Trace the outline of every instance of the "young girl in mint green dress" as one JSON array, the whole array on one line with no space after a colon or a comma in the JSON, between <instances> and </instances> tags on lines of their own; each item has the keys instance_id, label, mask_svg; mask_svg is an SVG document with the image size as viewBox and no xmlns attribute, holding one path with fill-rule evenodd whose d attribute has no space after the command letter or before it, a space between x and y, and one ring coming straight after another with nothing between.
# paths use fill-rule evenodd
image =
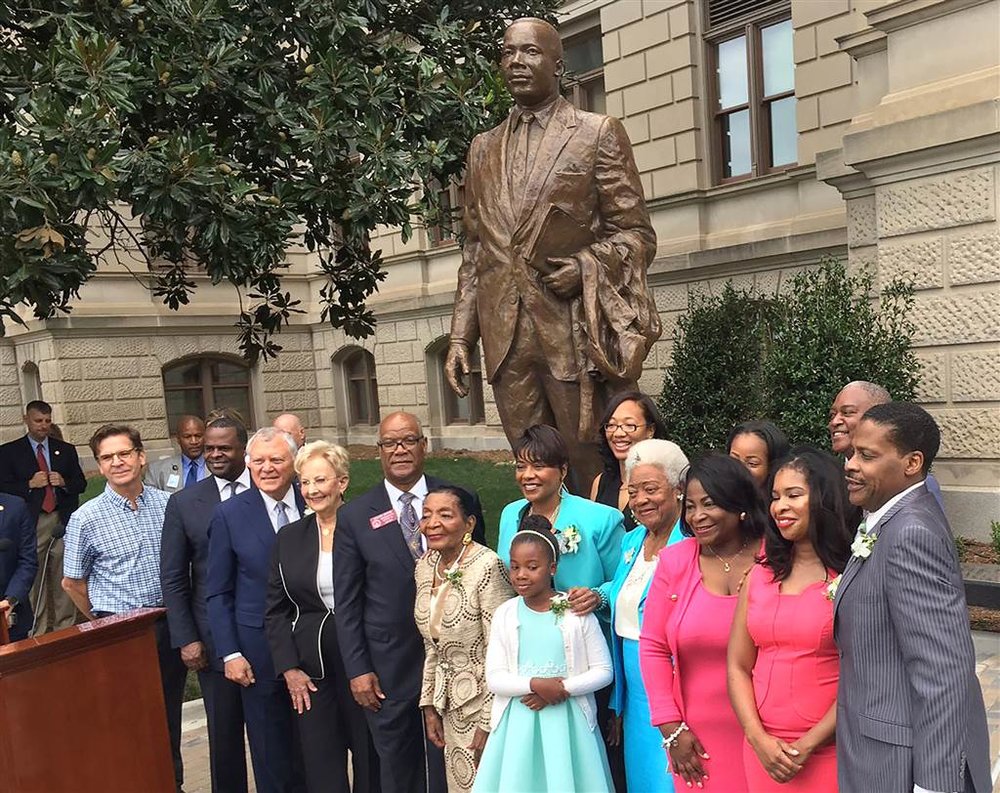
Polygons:
<instances>
[{"instance_id":1,"label":"young girl in mint green dress","mask_svg":"<svg viewBox=\"0 0 1000 793\"><path fill-rule=\"evenodd\" d=\"M558 544L543 520L536 529L531 522L515 535L510 548L510 578L518 597L501 605L494 614L486 659L486 683L494 696L490 733L476 777L473 793L611 793L613 786L600 730L596 729L596 709L593 693L612 682L611 660L599 622L593 615L578 617L569 610L564 598L553 590L551 581L558 558Z\"/></svg>"}]
</instances>

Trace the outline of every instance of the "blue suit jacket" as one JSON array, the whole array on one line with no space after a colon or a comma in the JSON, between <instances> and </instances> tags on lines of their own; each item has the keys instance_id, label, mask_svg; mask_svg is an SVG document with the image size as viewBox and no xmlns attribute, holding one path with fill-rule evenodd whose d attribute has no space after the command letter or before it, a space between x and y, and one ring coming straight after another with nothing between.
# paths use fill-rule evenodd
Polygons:
<instances>
[{"instance_id":1,"label":"blue suit jacket","mask_svg":"<svg viewBox=\"0 0 1000 793\"><path fill-rule=\"evenodd\" d=\"M239 651L253 667L255 676L260 679L271 679L276 676L264 628L265 606L271 555L276 539L262 496L255 487L217 505L209 527L209 543L206 588L209 628L218 659ZM300 512L304 511L304 504L296 488L295 496Z\"/></svg>"},{"instance_id":2,"label":"blue suit jacket","mask_svg":"<svg viewBox=\"0 0 1000 793\"><path fill-rule=\"evenodd\" d=\"M176 491L167 503L161 541L161 582L172 646L179 648L192 642L200 641L205 644L208 661L215 670L222 671L221 662L212 642L208 616L206 593L209 547L209 528L215 509L221 502L215 478L210 476L189 488Z\"/></svg>"},{"instance_id":3,"label":"blue suit jacket","mask_svg":"<svg viewBox=\"0 0 1000 793\"><path fill-rule=\"evenodd\" d=\"M625 678L622 643L622 638L614 631L616 603L620 592L639 555L648 532L644 526L638 525L633 531L626 533L622 540L620 560L612 580L600 588L602 592L608 600L610 608L611 649L614 677L614 685L609 706L620 716L623 710L625 691ZM641 626L646 599L652 579L652 575L645 587L639 603L639 622ZM678 521L673 528L667 542L668 546L684 538Z\"/></svg>"},{"instance_id":4,"label":"blue suit jacket","mask_svg":"<svg viewBox=\"0 0 1000 793\"><path fill-rule=\"evenodd\" d=\"M598 588L612 580L620 559L622 539L625 535L622 513L617 509L564 492L554 528L558 532L575 525L582 537L577 552L561 555L554 581L556 588L563 591L575 586ZM521 499L506 506L501 514L497 553L508 568L510 563L510 546L517 529L521 512L528 504L527 500ZM607 635L608 614L598 614Z\"/></svg>"},{"instance_id":5,"label":"blue suit jacket","mask_svg":"<svg viewBox=\"0 0 1000 793\"><path fill-rule=\"evenodd\" d=\"M26 638L32 626L33 616L29 599L29 593L38 569L35 523L24 501L19 497L0 493L0 538L12 541L8 550L0 550L0 599L10 596L17 598L19 602L13 611L15 623L10 632L10 639L14 641Z\"/></svg>"}]
</instances>

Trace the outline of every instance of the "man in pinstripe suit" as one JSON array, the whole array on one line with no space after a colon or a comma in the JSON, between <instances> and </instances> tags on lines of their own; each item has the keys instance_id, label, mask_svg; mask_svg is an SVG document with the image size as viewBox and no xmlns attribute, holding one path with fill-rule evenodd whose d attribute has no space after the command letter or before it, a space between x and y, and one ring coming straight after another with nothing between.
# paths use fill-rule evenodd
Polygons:
<instances>
[{"instance_id":1,"label":"man in pinstripe suit","mask_svg":"<svg viewBox=\"0 0 1000 793\"><path fill-rule=\"evenodd\" d=\"M854 451L844 470L851 502L865 510L866 518L851 549L855 552L842 576L834 604L835 634L841 656L836 738L840 793L988 793L991 789L988 734L982 693L975 673L975 658L953 536L942 510L923 482L939 447L940 433L931 415L915 404L891 402L869 408L854 432Z\"/></svg>"}]
</instances>

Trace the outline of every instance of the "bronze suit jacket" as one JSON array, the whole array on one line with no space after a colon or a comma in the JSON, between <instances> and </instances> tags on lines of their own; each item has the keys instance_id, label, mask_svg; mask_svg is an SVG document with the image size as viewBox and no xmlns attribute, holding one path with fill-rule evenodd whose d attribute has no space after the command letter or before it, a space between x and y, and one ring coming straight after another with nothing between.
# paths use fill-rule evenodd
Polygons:
<instances>
[{"instance_id":1,"label":"bronze suit jacket","mask_svg":"<svg viewBox=\"0 0 1000 793\"><path fill-rule=\"evenodd\" d=\"M645 204L640 181L626 132L618 119L581 111L560 97L547 125L520 197L511 194L506 158L512 118L473 139L468 158L466 174L465 242L450 337L473 345L482 337L487 379L492 383L510 348L521 306L532 316L541 349L558 380L578 381L586 370L602 370L591 353L593 345L616 346L622 329L639 339L623 354L613 349L605 356L624 379L635 379L650 345L660 334L659 319L646 288L646 271L655 253L656 240ZM585 280L584 294L569 301L557 297L540 280L541 274L528 265L529 245L553 205L590 229L595 241L577 253ZM607 309L621 314L608 323Z\"/></svg>"}]
</instances>

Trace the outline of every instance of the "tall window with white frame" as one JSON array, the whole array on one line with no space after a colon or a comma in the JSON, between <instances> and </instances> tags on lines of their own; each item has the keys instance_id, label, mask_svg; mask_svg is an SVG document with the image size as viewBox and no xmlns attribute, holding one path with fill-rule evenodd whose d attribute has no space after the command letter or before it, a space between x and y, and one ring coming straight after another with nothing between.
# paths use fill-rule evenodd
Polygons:
<instances>
[{"instance_id":1,"label":"tall window with white frame","mask_svg":"<svg viewBox=\"0 0 1000 793\"><path fill-rule=\"evenodd\" d=\"M485 415L482 366L478 348L474 348L470 351L469 362L470 370L466 381L469 391L465 397L459 397L447 384L444 372L444 364L447 356L448 348L445 344L436 354L438 366L440 367L443 396L444 420L447 425L462 424L476 425L485 423Z\"/></svg>"},{"instance_id":2,"label":"tall window with white frame","mask_svg":"<svg viewBox=\"0 0 1000 793\"><path fill-rule=\"evenodd\" d=\"M247 419L251 426L255 426L253 420L250 368L243 361L232 356L206 355L182 359L169 364L162 369L163 385L168 427L175 428L177 419L183 415L193 415L203 418L212 410L224 407L232 408Z\"/></svg>"},{"instance_id":3,"label":"tall window with white frame","mask_svg":"<svg viewBox=\"0 0 1000 793\"><path fill-rule=\"evenodd\" d=\"M797 129L794 84L793 32L789 2L765 2L761 0L713 0L708 3L708 30L706 36L713 79L710 87L714 110L713 127L716 181L720 182L757 177L785 169L797 164Z\"/></svg>"},{"instance_id":4,"label":"tall window with white frame","mask_svg":"<svg viewBox=\"0 0 1000 793\"><path fill-rule=\"evenodd\" d=\"M347 393L348 409L348 419L351 425L374 425L379 423L380 413L374 356L369 352L361 348L356 348L343 358L341 365Z\"/></svg>"}]
</instances>

